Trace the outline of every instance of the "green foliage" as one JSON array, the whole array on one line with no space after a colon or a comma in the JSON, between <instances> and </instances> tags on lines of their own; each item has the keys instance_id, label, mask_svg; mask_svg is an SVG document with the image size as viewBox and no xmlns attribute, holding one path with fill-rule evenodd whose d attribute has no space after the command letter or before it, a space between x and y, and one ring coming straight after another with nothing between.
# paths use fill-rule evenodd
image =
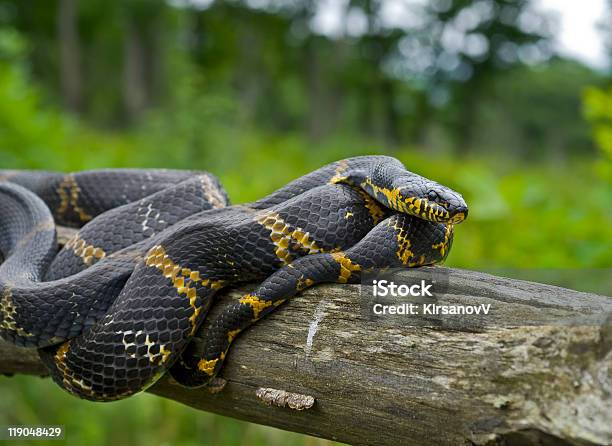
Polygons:
<instances>
[{"instance_id":1,"label":"green foliage","mask_svg":"<svg viewBox=\"0 0 612 446\"><path fill-rule=\"evenodd\" d=\"M123 2L79 1L72 21L78 33L72 42L63 42L55 23L67 2L52 1L40 8L33 0L5 0L0 6L0 19L19 30L31 44L26 57L34 79L55 102L67 101L67 93L59 88L66 71L80 74L79 116L95 126L126 128L148 121L151 108L169 110L175 105L176 91L184 80L181 67L189 66L200 79L195 90L203 99L212 94L234 102L237 111L229 121L267 131L300 133L314 139L350 134L398 145L422 144L430 131L440 132L453 144L484 152L495 150L522 155L513 138L498 138L493 146L480 138L483 122L474 118L480 102L490 94L488 84L511 67L524 67L524 61L545 60L551 56L549 19L529 6L531 1L473 0L428 2L410 7L411 26L401 26L388 18L386 3L358 0L347 2L346 29L332 36L319 33L310 26L324 2L300 0L289 2L236 0L204 2L127 0ZM561 68L530 76L512 75L521 100L532 97L545 97L543 114L522 121L519 129L503 127L508 118L521 121L524 104L493 113L494 128L500 126L508 135L528 129L531 142L563 156L566 150L590 149L582 121L567 119L578 115L576 103L581 83L593 72L583 67L572 72ZM129 97L137 89L142 95L142 106L135 107ZM364 21L360 32L350 32L351 22ZM74 58L64 58L62 49L73 48ZM563 106L545 106L555 96ZM564 134L556 134L562 121ZM521 22L531 23L528 31ZM565 134L573 140L565 143Z\"/></svg>"},{"instance_id":2,"label":"green foliage","mask_svg":"<svg viewBox=\"0 0 612 446\"><path fill-rule=\"evenodd\" d=\"M486 96L479 105L477 125L480 130L475 142L478 146L487 147L499 152L505 152L504 148L511 148L514 155L524 160L560 159L566 156L575 157L583 153L593 153L589 124L580 118L580 112L582 105L581 91L587 86L601 82L601 76L576 62L566 60L557 59L537 66L519 66L490 80Z\"/></svg>"},{"instance_id":3,"label":"green foliage","mask_svg":"<svg viewBox=\"0 0 612 446\"><path fill-rule=\"evenodd\" d=\"M592 87L585 90L584 95L584 113L587 119L592 123L593 129L593 136L596 143L601 150L603 159L598 164L597 169L600 176L612 182L612 87L607 90Z\"/></svg>"},{"instance_id":4,"label":"green foliage","mask_svg":"<svg viewBox=\"0 0 612 446\"><path fill-rule=\"evenodd\" d=\"M3 168L30 168L54 170L67 170L82 169L107 164L118 164L129 162L129 153L133 152L129 137L122 137L92 130L80 125L77 121L46 102L42 91L33 85L25 68L26 64L24 56L28 44L13 30L0 28L0 162Z\"/></svg>"}]
</instances>

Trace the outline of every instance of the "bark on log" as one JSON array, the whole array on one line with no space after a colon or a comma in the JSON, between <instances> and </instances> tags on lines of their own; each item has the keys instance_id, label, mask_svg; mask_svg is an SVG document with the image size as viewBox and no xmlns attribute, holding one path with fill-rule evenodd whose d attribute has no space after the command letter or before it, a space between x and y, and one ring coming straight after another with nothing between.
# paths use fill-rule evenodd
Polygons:
<instances>
[{"instance_id":1,"label":"bark on log","mask_svg":"<svg viewBox=\"0 0 612 446\"><path fill-rule=\"evenodd\" d=\"M398 323L402 318L367 318L357 285L324 285L306 291L236 340L222 374L228 385L215 395L206 389L186 390L165 377L148 391L196 408L258 423L354 444L398 445L515 445L612 444L612 299L551 286L502 278L472 271L436 268L449 274L448 288L438 304L492 303L499 324L470 328L440 325L433 328ZM0 343L0 373L45 374L36 353ZM571 325L553 321L576 313L576 308L582 314L609 315L601 324ZM219 300L225 302L240 296L244 289L225 293ZM418 279L423 272L411 270L403 274ZM527 318L544 322L529 326L523 324Z\"/></svg>"}]
</instances>

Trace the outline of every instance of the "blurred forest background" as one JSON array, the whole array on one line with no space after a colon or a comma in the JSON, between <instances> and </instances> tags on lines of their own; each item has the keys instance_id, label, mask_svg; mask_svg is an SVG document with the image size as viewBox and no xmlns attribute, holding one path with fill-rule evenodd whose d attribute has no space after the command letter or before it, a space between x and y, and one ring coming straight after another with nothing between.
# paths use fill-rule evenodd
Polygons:
<instances>
[{"instance_id":1,"label":"blurred forest background","mask_svg":"<svg viewBox=\"0 0 612 446\"><path fill-rule=\"evenodd\" d=\"M612 0L599 26L609 52L608 69L596 69L556 53L554 41L560 27L557 18L528 0L232 0L135 0L115 1L87 0L0 0L0 168L67 170L128 166L206 169L218 174L235 203L258 198L296 177L335 159L369 153L387 153L402 159L408 168L461 191L470 206L470 218L458 228L448 265L469 268L611 268L612 257ZM314 445L328 442L202 413L147 395L112 404L94 405L71 398L46 381L20 377L0 380L0 424L66 424L68 444L283 444Z\"/></svg>"}]
</instances>

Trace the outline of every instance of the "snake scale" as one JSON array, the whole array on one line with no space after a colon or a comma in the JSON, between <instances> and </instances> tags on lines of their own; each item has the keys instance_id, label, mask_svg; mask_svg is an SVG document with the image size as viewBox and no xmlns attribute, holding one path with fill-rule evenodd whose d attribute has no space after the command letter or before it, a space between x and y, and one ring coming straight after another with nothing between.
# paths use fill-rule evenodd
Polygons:
<instances>
[{"instance_id":1,"label":"snake scale","mask_svg":"<svg viewBox=\"0 0 612 446\"><path fill-rule=\"evenodd\" d=\"M383 156L362 156L331 163L296 180L256 202L232 206L218 180L210 173L195 171L119 169L87 171L70 174L48 172L0 170L0 335L4 340L27 348L37 348L55 383L78 397L98 401L114 401L144 390L167 371L183 386L207 385L219 372L233 340L240 332L306 288L322 282L350 283L358 281L361 273L380 267L433 265L444 261L451 247L454 225L467 218L467 205L458 192L409 171L395 158ZM228 305L206 329L200 328L218 290L248 281L261 282L253 291ZM81 228L58 252L55 224Z\"/></svg>"}]
</instances>

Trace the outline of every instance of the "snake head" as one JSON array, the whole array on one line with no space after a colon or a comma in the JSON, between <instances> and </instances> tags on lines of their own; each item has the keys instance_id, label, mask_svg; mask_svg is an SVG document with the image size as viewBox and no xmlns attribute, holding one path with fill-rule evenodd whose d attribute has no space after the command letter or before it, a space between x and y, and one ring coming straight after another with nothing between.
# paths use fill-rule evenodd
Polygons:
<instances>
[{"instance_id":1,"label":"snake head","mask_svg":"<svg viewBox=\"0 0 612 446\"><path fill-rule=\"evenodd\" d=\"M455 224L460 223L467 217L468 207L461 194L432 180L404 170L401 174L395 175L391 178L387 177L387 182L382 176L373 181L372 177L366 177L360 186L380 203L393 210L415 216L430 222Z\"/></svg>"},{"instance_id":2,"label":"snake head","mask_svg":"<svg viewBox=\"0 0 612 446\"><path fill-rule=\"evenodd\" d=\"M465 220L468 214L468 208L466 203L461 194L451 189L433 181L413 174L415 178L411 176L398 185L400 199L405 207L405 212L428 221L442 223L458 224Z\"/></svg>"},{"instance_id":3,"label":"snake head","mask_svg":"<svg viewBox=\"0 0 612 446\"><path fill-rule=\"evenodd\" d=\"M358 186L378 202L387 207L398 212L411 215L430 222L449 224L457 224L466 219L468 212L468 207L461 194L436 182L409 171L405 167L399 160L386 156L368 156L352 158L339 163L334 177L330 180L332 183L343 182L353 186Z\"/></svg>"}]
</instances>

